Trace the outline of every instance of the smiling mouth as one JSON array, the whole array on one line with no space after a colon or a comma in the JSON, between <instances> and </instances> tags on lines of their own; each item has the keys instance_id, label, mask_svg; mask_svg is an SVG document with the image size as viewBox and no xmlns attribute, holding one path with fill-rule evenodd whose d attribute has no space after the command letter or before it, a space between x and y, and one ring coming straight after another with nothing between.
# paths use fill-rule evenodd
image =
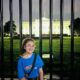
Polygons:
<instances>
[{"instance_id":1,"label":"smiling mouth","mask_svg":"<svg viewBox=\"0 0 80 80\"><path fill-rule=\"evenodd\" d=\"M33 49L29 49L29 51L33 51Z\"/></svg>"}]
</instances>

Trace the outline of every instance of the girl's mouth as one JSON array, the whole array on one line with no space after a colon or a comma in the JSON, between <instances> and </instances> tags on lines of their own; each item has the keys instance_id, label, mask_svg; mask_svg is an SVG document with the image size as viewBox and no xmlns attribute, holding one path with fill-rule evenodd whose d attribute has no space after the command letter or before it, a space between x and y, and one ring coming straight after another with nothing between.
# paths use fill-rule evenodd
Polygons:
<instances>
[{"instance_id":1,"label":"girl's mouth","mask_svg":"<svg viewBox=\"0 0 80 80\"><path fill-rule=\"evenodd\" d=\"M29 51L33 51L32 47L31 49L30 47Z\"/></svg>"}]
</instances>

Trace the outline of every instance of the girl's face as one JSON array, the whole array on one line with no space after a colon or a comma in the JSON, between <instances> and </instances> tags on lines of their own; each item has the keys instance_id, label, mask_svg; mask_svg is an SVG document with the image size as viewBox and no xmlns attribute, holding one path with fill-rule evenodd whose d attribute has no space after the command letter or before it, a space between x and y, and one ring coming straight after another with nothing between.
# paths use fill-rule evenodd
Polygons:
<instances>
[{"instance_id":1,"label":"girl's face","mask_svg":"<svg viewBox=\"0 0 80 80\"><path fill-rule=\"evenodd\" d=\"M32 54L33 50L34 52L35 46L33 41L29 41L29 43L28 41L24 47L24 49L25 49L27 53Z\"/></svg>"}]
</instances>

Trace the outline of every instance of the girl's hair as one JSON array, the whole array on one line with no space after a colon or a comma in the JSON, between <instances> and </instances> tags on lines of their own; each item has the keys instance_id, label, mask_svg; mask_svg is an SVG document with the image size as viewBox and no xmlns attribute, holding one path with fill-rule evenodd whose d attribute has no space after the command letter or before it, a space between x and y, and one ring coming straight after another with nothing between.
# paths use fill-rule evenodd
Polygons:
<instances>
[{"instance_id":1,"label":"girl's hair","mask_svg":"<svg viewBox=\"0 0 80 80\"><path fill-rule=\"evenodd\" d=\"M22 44L21 55L25 52L24 46L26 45L26 42L27 44L30 40L31 41L35 43L34 39L30 38L27 38L23 40Z\"/></svg>"}]
</instances>

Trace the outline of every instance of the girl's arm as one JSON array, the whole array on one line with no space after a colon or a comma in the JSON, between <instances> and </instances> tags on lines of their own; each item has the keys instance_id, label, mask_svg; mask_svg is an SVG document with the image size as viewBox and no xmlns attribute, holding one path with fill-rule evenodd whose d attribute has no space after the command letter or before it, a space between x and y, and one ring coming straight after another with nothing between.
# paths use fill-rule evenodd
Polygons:
<instances>
[{"instance_id":1,"label":"girl's arm","mask_svg":"<svg viewBox=\"0 0 80 80\"><path fill-rule=\"evenodd\" d=\"M43 80L43 69L41 67L39 70L39 79L42 80Z\"/></svg>"}]
</instances>

